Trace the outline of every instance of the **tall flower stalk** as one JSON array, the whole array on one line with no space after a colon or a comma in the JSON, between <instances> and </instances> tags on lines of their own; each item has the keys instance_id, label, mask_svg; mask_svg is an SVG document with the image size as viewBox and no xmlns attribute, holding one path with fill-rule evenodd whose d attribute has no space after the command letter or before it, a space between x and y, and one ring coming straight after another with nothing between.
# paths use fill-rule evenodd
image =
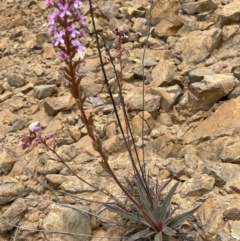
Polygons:
<instances>
[{"instance_id":1,"label":"tall flower stalk","mask_svg":"<svg viewBox=\"0 0 240 241\"><path fill-rule=\"evenodd\" d=\"M177 188L178 182L174 185L164 198L162 192L170 181L165 182L161 187L150 175L146 173L145 164L141 164L138 157L136 147L133 142L134 150L137 156L137 166L131 152L130 137L134 142L122 94L123 74L122 54L124 50L121 44L124 33L117 27L115 32L118 43L118 58L120 65L120 69L114 71L119 85L119 98L120 96L126 127L126 138L117 114L116 106L113 101L114 108L125 143L128 150L132 166L132 179L125 177L124 182L120 181L110 166L108 160L108 153L103 147L102 141L94 130L93 114L87 116L84 110L84 104L86 97L81 82L83 77L80 72L82 64L84 63L84 53L86 48L85 44L87 40L86 34L83 28L86 24L85 20L79 8L83 3L79 0L46 0L46 7L54 9L49 15L48 25L53 47L58 49L58 58L65 64L61 69L61 73L65 80L71 94L76 101L77 106L81 114L81 119L86 127L89 136L92 140L93 148L100 154L101 158L100 164L110 175L121 190L128 200L128 205L123 205L121 201L104 189L96 187L77 175L64 161L56 151L56 142L52 147L48 144L52 137L43 135L41 127L36 123L30 126L30 134L23 134L21 137L24 149L33 145L43 144L47 149L54 153L63 164L78 178L95 189L107 195L112 200L103 204L106 208L119 214L125 221L123 225L127 231L126 236L128 241L143 240L150 240L161 241L166 237L186 237L186 235L175 231L178 226L196 211L199 207L173 218L172 217L174 211L171 208L171 200ZM102 60L99 45L97 33L95 33L97 42L100 60ZM89 0L93 24L95 28L91 0ZM102 68L107 85L108 84L106 75L103 64ZM112 100L112 94L109 87L109 93Z\"/></svg>"},{"instance_id":2,"label":"tall flower stalk","mask_svg":"<svg viewBox=\"0 0 240 241\"><path fill-rule=\"evenodd\" d=\"M130 200L137 205L138 204L117 177L108 163L108 155L107 151L103 149L102 141L98 135L94 133L93 115L91 113L88 117L84 110L84 103L87 98L81 85L82 76L79 72L83 61L85 47L82 42L87 39L84 31L81 27L85 26L85 21L78 7L83 3L78 0L60 0L50 1L48 0L46 5L55 9L52 13L49 14L49 20L48 24L50 28L49 33L52 38L52 43L54 47L59 49L59 57L65 64L61 71L64 78L68 81L67 85L71 94L75 98L77 106L81 114L81 120L85 125L89 136L92 140L93 148L98 151L102 159L100 163L103 168L109 173L119 187ZM77 61L74 61L76 53L80 55ZM125 209L124 205L121 204L119 200L116 201Z\"/></svg>"}]
</instances>

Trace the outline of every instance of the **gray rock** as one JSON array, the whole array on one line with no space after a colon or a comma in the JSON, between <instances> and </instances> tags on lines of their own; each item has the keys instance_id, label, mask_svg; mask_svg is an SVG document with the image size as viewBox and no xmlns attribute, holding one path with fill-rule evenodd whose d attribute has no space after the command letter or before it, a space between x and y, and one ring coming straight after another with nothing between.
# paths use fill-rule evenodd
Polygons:
<instances>
[{"instance_id":1,"label":"gray rock","mask_svg":"<svg viewBox=\"0 0 240 241\"><path fill-rule=\"evenodd\" d=\"M61 111L71 109L72 105L71 104L71 95L66 95L68 96L54 97L50 98L52 97L47 98L45 102L44 103L44 108L46 113L52 116L55 115Z\"/></svg>"},{"instance_id":2,"label":"gray rock","mask_svg":"<svg viewBox=\"0 0 240 241\"><path fill-rule=\"evenodd\" d=\"M207 68L196 68L192 70L189 73L189 82L190 84L195 82L199 82L204 79L204 76L207 75L211 75L215 74L214 72Z\"/></svg>"},{"instance_id":3,"label":"gray rock","mask_svg":"<svg viewBox=\"0 0 240 241\"><path fill-rule=\"evenodd\" d=\"M44 98L53 96L54 94L58 93L58 89L56 85L38 85L33 88L34 96L35 97L39 99L39 100L44 99Z\"/></svg>"},{"instance_id":4,"label":"gray rock","mask_svg":"<svg viewBox=\"0 0 240 241\"><path fill-rule=\"evenodd\" d=\"M240 96L240 86L235 87L230 93L229 92L228 99L230 99L235 98L239 96Z\"/></svg>"},{"instance_id":5,"label":"gray rock","mask_svg":"<svg viewBox=\"0 0 240 241\"><path fill-rule=\"evenodd\" d=\"M24 186L22 182L13 182L9 183L4 183L0 185L0 205L8 203L20 197L24 197L24 196L28 195L29 191L29 189Z\"/></svg>"},{"instance_id":6,"label":"gray rock","mask_svg":"<svg viewBox=\"0 0 240 241\"><path fill-rule=\"evenodd\" d=\"M78 207L67 207L53 204L50 211L44 219L42 224L43 229L48 231L55 230L60 232L73 233L76 235L56 233L50 233L52 232L46 234L46 238L50 240L67 241L65 240L72 241L86 241L90 240L91 230L91 226L89 214L81 210L86 210L85 208L77 206Z\"/></svg>"},{"instance_id":7,"label":"gray rock","mask_svg":"<svg viewBox=\"0 0 240 241\"><path fill-rule=\"evenodd\" d=\"M144 104L144 109L149 112L151 113L152 112L159 110L160 106L160 102L161 98L160 96L147 94L145 95ZM136 95L128 99L126 103L128 110L143 110L143 100L142 95Z\"/></svg>"},{"instance_id":8,"label":"gray rock","mask_svg":"<svg viewBox=\"0 0 240 241\"><path fill-rule=\"evenodd\" d=\"M153 79L150 85L154 87L158 87L167 86L173 81L174 73L176 69L174 62L170 60L160 60L159 62L154 68L152 72L152 79Z\"/></svg>"},{"instance_id":9,"label":"gray rock","mask_svg":"<svg viewBox=\"0 0 240 241\"><path fill-rule=\"evenodd\" d=\"M180 194L183 197L187 196L196 197L201 197L206 194L213 190L215 180L214 178L207 175L208 174L203 174L194 177L188 180L183 184L181 189Z\"/></svg>"},{"instance_id":10,"label":"gray rock","mask_svg":"<svg viewBox=\"0 0 240 241\"><path fill-rule=\"evenodd\" d=\"M10 132L15 132L15 131L23 129L27 123L27 121L28 121L26 117L19 115L21 116L18 116L17 120L14 122L10 129Z\"/></svg>"},{"instance_id":11,"label":"gray rock","mask_svg":"<svg viewBox=\"0 0 240 241\"><path fill-rule=\"evenodd\" d=\"M189 102L190 102L192 106L192 110L209 110L213 105L215 103L221 99L223 97L228 95L233 89L237 84L237 82L235 78L230 74L216 74L214 75L206 75L202 81L200 82L192 83L189 87L190 94L189 95Z\"/></svg>"},{"instance_id":12,"label":"gray rock","mask_svg":"<svg viewBox=\"0 0 240 241\"><path fill-rule=\"evenodd\" d=\"M183 6L181 6L185 13L186 12L188 14L195 14L199 13L212 11L216 9L217 7L217 6L213 1L209 0L199 0L201 1L193 2L188 2L181 5Z\"/></svg>"},{"instance_id":13,"label":"gray rock","mask_svg":"<svg viewBox=\"0 0 240 241\"><path fill-rule=\"evenodd\" d=\"M9 75L8 73L7 80L8 84L11 86L16 87L20 87L26 84L25 78L21 75L14 73L10 73Z\"/></svg>"},{"instance_id":14,"label":"gray rock","mask_svg":"<svg viewBox=\"0 0 240 241\"><path fill-rule=\"evenodd\" d=\"M203 172L202 170L203 173L213 177L215 180L215 185L220 186L224 186L227 182L227 184L232 183L237 180L239 175L240 167L232 165L233 164L223 163L218 163L206 162L205 164L204 162Z\"/></svg>"},{"instance_id":15,"label":"gray rock","mask_svg":"<svg viewBox=\"0 0 240 241\"><path fill-rule=\"evenodd\" d=\"M164 161L164 165L165 164L167 170L173 175L173 177L177 178L181 177L184 173L185 165L183 161L182 160L178 160L174 158L169 158Z\"/></svg>"},{"instance_id":16,"label":"gray rock","mask_svg":"<svg viewBox=\"0 0 240 241\"><path fill-rule=\"evenodd\" d=\"M22 217L22 216L27 209L27 206L24 200L25 199L19 198L14 201L1 216L1 219L5 220L7 222L0 220L0 233L3 233L10 230L14 229L14 226L12 225L17 225ZM13 224L11 225L7 224L6 222Z\"/></svg>"}]
</instances>

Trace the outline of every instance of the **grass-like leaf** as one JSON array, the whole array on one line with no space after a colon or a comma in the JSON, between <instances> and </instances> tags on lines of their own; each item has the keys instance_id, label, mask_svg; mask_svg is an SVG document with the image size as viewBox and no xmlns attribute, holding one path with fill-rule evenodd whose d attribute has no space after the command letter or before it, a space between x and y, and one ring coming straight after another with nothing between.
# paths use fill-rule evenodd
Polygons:
<instances>
[{"instance_id":1,"label":"grass-like leaf","mask_svg":"<svg viewBox=\"0 0 240 241\"><path fill-rule=\"evenodd\" d=\"M168 214L171 203L171 200L176 190L179 183L176 183L171 189L168 193L163 202L161 207L160 214L160 221L164 223L165 220L166 222L166 218L168 215L166 214Z\"/></svg>"},{"instance_id":2,"label":"grass-like leaf","mask_svg":"<svg viewBox=\"0 0 240 241\"><path fill-rule=\"evenodd\" d=\"M111 204L104 204L108 209L116 213L117 213L123 217L132 221L132 222L144 224L143 225L149 226L149 223L144 219L138 215L137 215L133 213L127 212L118 207L110 205Z\"/></svg>"},{"instance_id":3,"label":"grass-like leaf","mask_svg":"<svg viewBox=\"0 0 240 241\"><path fill-rule=\"evenodd\" d=\"M163 240L162 233L163 232L160 232L156 234L154 238L154 241L162 241Z\"/></svg>"},{"instance_id":4,"label":"grass-like leaf","mask_svg":"<svg viewBox=\"0 0 240 241\"><path fill-rule=\"evenodd\" d=\"M195 208L191 210L176 217L175 217L169 221L168 226L172 228L175 228L180 225L180 224L186 220L192 215L199 209L201 205L199 206L198 206Z\"/></svg>"},{"instance_id":5,"label":"grass-like leaf","mask_svg":"<svg viewBox=\"0 0 240 241\"><path fill-rule=\"evenodd\" d=\"M153 210L150 203L149 202L147 195L143 186L142 187L142 183L138 180L137 181L137 186L140 196L140 201L145 212L151 220L154 220L155 218L153 212Z\"/></svg>"},{"instance_id":6,"label":"grass-like leaf","mask_svg":"<svg viewBox=\"0 0 240 241\"><path fill-rule=\"evenodd\" d=\"M154 234L155 233L151 231L150 228L146 228L148 229L142 230L140 231L135 234L128 239L126 240L129 241L134 241L138 240L142 238L146 238Z\"/></svg>"}]
</instances>

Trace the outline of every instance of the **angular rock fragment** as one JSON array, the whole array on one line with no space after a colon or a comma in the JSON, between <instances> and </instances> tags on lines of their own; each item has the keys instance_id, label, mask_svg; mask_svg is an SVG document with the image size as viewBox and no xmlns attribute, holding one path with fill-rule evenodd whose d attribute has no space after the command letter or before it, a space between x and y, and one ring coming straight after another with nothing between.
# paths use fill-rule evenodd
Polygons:
<instances>
[{"instance_id":1,"label":"angular rock fragment","mask_svg":"<svg viewBox=\"0 0 240 241\"><path fill-rule=\"evenodd\" d=\"M176 69L174 62L171 60L160 60L159 62L154 68L152 72L152 78L153 80L150 85L154 87L158 87L167 86L173 81L174 73Z\"/></svg>"},{"instance_id":2,"label":"angular rock fragment","mask_svg":"<svg viewBox=\"0 0 240 241\"><path fill-rule=\"evenodd\" d=\"M40 100L46 98L46 97L50 97L55 94L58 93L58 90L56 85L37 85L39 86L35 86L33 90L34 94L34 96Z\"/></svg>"},{"instance_id":3,"label":"angular rock fragment","mask_svg":"<svg viewBox=\"0 0 240 241\"><path fill-rule=\"evenodd\" d=\"M201 174L203 175L199 175L190 179L185 182L184 183L181 189L180 193L182 197L188 196L195 197L201 197L213 190L213 188L215 180L214 178L209 176L206 174Z\"/></svg>"},{"instance_id":4,"label":"angular rock fragment","mask_svg":"<svg viewBox=\"0 0 240 241\"><path fill-rule=\"evenodd\" d=\"M179 16L178 15L173 13L169 13L160 23L158 23L154 30L154 34L158 37L166 37L171 36L176 34L180 28L184 25L185 21Z\"/></svg>"},{"instance_id":5,"label":"angular rock fragment","mask_svg":"<svg viewBox=\"0 0 240 241\"><path fill-rule=\"evenodd\" d=\"M202 31L198 30L192 31L189 33L179 38L173 47L176 51L176 52L180 54L183 60L186 64L189 64L194 65L199 63L206 59L212 52L215 49L219 46L221 39L221 29L217 28L211 28L213 29Z\"/></svg>"},{"instance_id":6,"label":"angular rock fragment","mask_svg":"<svg viewBox=\"0 0 240 241\"><path fill-rule=\"evenodd\" d=\"M189 98L189 102L191 103L193 110L197 111L198 110L206 110L210 109L213 105L215 103L221 99L223 97L228 95L233 89L237 84L238 81L230 74L217 74L213 75L206 75L202 81L193 83L189 86L189 92L190 90Z\"/></svg>"},{"instance_id":7,"label":"angular rock fragment","mask_svg":"<svg viewBox=\"0 0 240 241\"><path fill-rule=\"evenodd\" d=\"M13 182L9 183L4 183L0 185L0 205L8 203L20 197L24 197L24 196L28 195L28 194L30 190L24 186L22 182Z\"/></svg>"},{"instance_id":8,"label":"angular rock fragment","mask_svg":"<svg viewBox=\"0 0 240 241\"><path fill-rule=\"evenodd\" d=\"M161 97L156 95L145 94L144 99L144 110L145 110L151 113L152 112L159 110L160 106L160 103ZM143 110L143 96L141 95L136 95L127 100L126 104L128 108L128 110Z\"/></svg>"},{"instance_id":9,"label":"angular rock fragment","mask_svg":"<svg viewBox=\"0 0 240 241\"><path fill-rule=\"evenodd\" d=\"M221 8L220 8L215 12L219 15L222 26L234 23L238 23L240 20L240 2L238 0L234 0L229 3L225 5Z\"/></svg>"},{"instance_id":10,"label":"angular rock fragment","mask_svg":"<svg viewBox=\"0 0 240 241\"><path fill-rule=\"evenodd\" d=\"M51 206L51 210L43 220L43 229L49 231L53 230L61 232L65 232L66 234L56 233L52 232L46 233L46 238L50 240L67 241L65 240L72 241L87 241L90 239L89 235L91 235L91 224L89 214L85 211L85 212L80 210L85 210L87 209L79 206L74 208L72 207L66 207L55 204ZM75 233L75 235L68 234L66 233Z\"/></svg>"},{"instance_id":11,"label":"angular rock fragment","mask_svg":"<svg viewBox=\"0 0 240 241\"><path fill-rule=\"evenodd\" d=\"M18 198L13 202L1 216L0 225L0 233L3 233L10 230L14 229L14 225L18 225L19 222L22 217L22 216L27 209L27 207L26 203L23 198ZM7 222L11 224L13 225L10 225L6 223ZM1 220L5 220L6 222L4 222L4 221Z\"/></svg>"},{"instance_id":12,"label":"angular rock fragment","mask_svg":"<svg viewBox=\"0 0 240 241\"><path fill-rule=\"evenodd\" d=\"M70 103L71 101L71 96L69 95L66 96L56 97L49 98L48 97L44 103L44 108L46 113L52 116L55 115L61 111L70 109L71 107Z\"/></svg>"},{"instance_id":13,"label":"angular rock fragment","mask_svg":"<svg viewBox=\"0 0 240 241\"><path fill-rule=\"evenodd\" d=\"M217 5L211 0L200 0L196 2L188 2L181 5L183 6L181 6L185 13L186 12L188 14L195 14L205 12L214 11L217 7Z\"/></svg>"}]
</instances>

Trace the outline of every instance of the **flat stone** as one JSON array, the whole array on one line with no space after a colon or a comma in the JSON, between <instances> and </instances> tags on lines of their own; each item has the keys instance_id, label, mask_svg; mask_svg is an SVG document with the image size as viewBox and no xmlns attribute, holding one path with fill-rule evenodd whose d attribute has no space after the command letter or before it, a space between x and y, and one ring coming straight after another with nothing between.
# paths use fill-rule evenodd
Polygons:
<instances>
[{"instance_id":1,"label":"flat stone","mask_svg":"<svg viewBox=\"0 0 240 241\"><path fill-rule=\"evenodd\" d=\"M83 206L78 206L74 208L61 206L54 204L50 206L50 211L44 219L42 226L44 230L50 230L48 231L55 230L61 232L81 234L83 235L74 235L68 234L54 233L50 232L45 234L47 239L51 240L66 241L66 240L71 241L89 241L91 233L91 224L89 215L86 211L86 208L82 207Z\"/></svg>"},{"instance_id":2,"label":"flat stone","mask_svg":"<svg viewBox=\"0 0 240 241\"><path fill-rule=\"evenodd\" d=\"M20 197L22 197L26 196L30 192L28 188L25 187L22 182L13 182L9 183L2 183L0 186L0 204L6 204Z\"/></svg>"},{"instance_id":3,"label":"flat stone","mask_svg":"<svg viewBox=\"0 0 240 241\"><path fill-rule=\"evenodd\" d=\"M44 108L46 113L52 116L56 115L57 114L62 111L71 109L71 99L72 99L71 95L66 95L68 96L55 97L51 97L47 98L45 102L44 103Z\"/></svg>"},{"instance_id":4,"label":"flat stone","mask_svg":"<svg viewBox=\"0 0 240 241\"><path fill-rule=\"evenodd\" d=\"M205 12L213 11L218 8L217 7L217 6L213 1L209 0L201 0L197 2L188 2L181 5L183 6L181 6L185 13L190 14L195 14Z\"/></svg>"},{"instance_id":5,"label":"flat stone","mask_svg":"<svg viewBox=\"0 0 240 241\"><path fill-rule=\"evenodd\" d=\"M7 80L8 84L11 86L16 87L20 87L26 84L26 82L25 78L21 75L14 73L10 73L9 75L8 73Z\"/></svg>"},{"instance_id":6,"label":"flat stone","mask_svg":"<svg viewBox=\"0 0 240 241\"><path fill-rule=\"evenodd\" d=\"M39 100L44 99L44 98L53 96L53 95L58 93L58 89L56 85L38 85L33 88L34 96L35 97L39 99Z\"/></svg>"}]
</instances>

